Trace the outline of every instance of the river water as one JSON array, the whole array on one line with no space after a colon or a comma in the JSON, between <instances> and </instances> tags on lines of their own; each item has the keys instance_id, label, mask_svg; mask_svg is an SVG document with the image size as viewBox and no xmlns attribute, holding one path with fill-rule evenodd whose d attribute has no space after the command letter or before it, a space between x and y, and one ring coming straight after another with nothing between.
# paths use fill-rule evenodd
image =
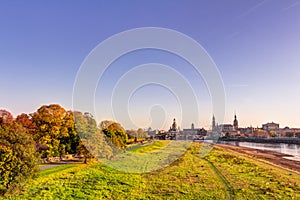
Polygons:
<instances>
[{"instance_id":1,"label":"river water","mask_svg":"<svg viewBox=\"0 0 300 200\"><path fill-rule=\"evenodd\" d=\"M261 143L244 142L227 141L221 143L228 144L238 146L246 147L250 148L273 151L286 154L292 156L290 157L286 157L284 158L300 161L300 145L294 144L287 144L281 143L277 144Z\"/></svg>"}]
</instances>

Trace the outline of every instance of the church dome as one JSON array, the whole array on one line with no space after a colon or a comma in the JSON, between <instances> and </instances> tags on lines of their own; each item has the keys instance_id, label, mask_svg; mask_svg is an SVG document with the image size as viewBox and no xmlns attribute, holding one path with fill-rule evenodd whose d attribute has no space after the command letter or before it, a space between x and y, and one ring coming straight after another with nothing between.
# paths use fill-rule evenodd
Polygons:
<instances>
[{"instance_id":1,"label":"church dome","mask_svg":"<svg viewBox=\"0 0 300 200\"><path fill-rule=\"evenodd\" d=\"M174 117L173 122L173 123L170 129L170 131L178 131L178 126L176 122L176 120Z\"/></svg>"}]
</instances>

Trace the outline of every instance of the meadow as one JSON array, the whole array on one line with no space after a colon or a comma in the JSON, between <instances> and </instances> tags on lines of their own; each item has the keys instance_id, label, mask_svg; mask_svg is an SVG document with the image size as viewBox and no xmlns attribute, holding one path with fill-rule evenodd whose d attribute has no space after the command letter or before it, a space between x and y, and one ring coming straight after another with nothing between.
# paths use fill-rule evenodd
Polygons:
<instances>
[{"instance_id":1,"label":"meadow","mask_svg":"<svg viewBox=\"0 0 300 200\"><path fill-rule=\"evenodd\" d=\"M300 199L300 174L253 157L216 146L212 150L209 154L204 157L198 153L210 148L208 144L192 143L188 150L178 159L173 162L168 166L161 168L156 171L144 173L127 173L119 171L101 163L79 164L69 164L42 170L39 173L39 177L29 182L21 195L5 197L5 199L112 199L116 199L120 200L125 199ZM139 155L135 158L142 159L143 154L148 156L151 153L158 153L169 145L168 141L157 141L152 144L134 148L128 152Z\"/></svg>"}]
</instances>

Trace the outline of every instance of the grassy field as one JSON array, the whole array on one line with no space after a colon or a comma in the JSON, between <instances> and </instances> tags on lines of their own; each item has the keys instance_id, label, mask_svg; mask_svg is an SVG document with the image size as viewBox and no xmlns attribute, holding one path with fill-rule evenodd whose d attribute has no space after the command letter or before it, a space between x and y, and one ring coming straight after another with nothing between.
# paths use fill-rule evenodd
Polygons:
<instances>
[{"instance_id":1,"label":"grassy field","mask_svg":"<svg viewBox=\"0 0 300 200\"><path fill-rule=\"evenodd\" d=\"M22 195L11 197L7 197L7 199L111 199L116 199L120 200L125 199L300 199L300 175L265 162L259 161L249 156L218 147L215 147L206 157L202 158L199 155L199 150L205 148L205 145L198 143L193 143L185 154L170 165L157 171L148 173L127 173L121 172L99 163L93 163L88 165L78 164L64 165L40 171L40 176L28 184L26 190ZM161 152L161 149L168 149L168 141L158 141L152 144L131 151L139 156L135 158L141 159L140 155L150 156L148 154Z\"/></svg>"}]
</instances>

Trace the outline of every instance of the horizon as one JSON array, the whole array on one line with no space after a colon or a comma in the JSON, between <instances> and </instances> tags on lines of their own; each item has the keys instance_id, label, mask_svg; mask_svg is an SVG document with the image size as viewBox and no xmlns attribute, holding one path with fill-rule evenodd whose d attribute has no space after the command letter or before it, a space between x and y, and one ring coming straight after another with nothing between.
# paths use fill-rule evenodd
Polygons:
<instances>
[{"instance_id":1,"label":"horizon","mask_svg":"<svg viewBox=\"0 0 300 200\"><path fill-rule=\"evenodd\" d=\"M45 3L30 1L2 2L0 8L0 23L1 27L0 38L0 77L2 81L0 88L2 94L0 108L7 110L15 117L22 113L34 113L41 105L58 104L71 111L74 86L80 67L88 55L99 43L116 34L133 28L154 27L168 28L183 33L196 41L205 49L216 65L224 83L226 98L224 123L232 123L235 111L241 127L255 127L273 121L284 127L296 128L300 127L299 115L300 111L300 99L298 79L300 74L300 40L300 3L296 1L231 1L222 2L192 1L187 2L173 1L158 1L144 2L134 1L134 3L119 2L118 4L96 1L71 3L55 1ZM141 49L121 56L109 66L99 81L95 93L95 106L97 122L106 119L116 120L127 129L145 127L168 129L174 116L182 128L189 128L191 123L200 128L210 128L213 111L210 92L206 83L201 74L197 73L191 64L177 55L165 51L150 49ZM163 85L154 84L142 85L132 92L129 99L117 99L113 102L118 105L126 101L128 114L134 123L130 123L125 117L115 117L122 114L110 110L113 98L121 82L133 77L137 80L144 80L148 77L156 77L159 73L154 70L144 75L145 69L138 71L137 67L150 62L150 68L154 69L157 63L168 66L162 75L170 75L170 82L174 88L182 88L184 84L192 87L199 111L197 116L183 117L180 102L174 92ZM124 82L124 86L130 86L129 82ZM194 112L195 108L191 107L189 111Z\"/></svg>"},{"instance_id":2,"label":"horizon","mask_svg":"<svg viewBox=\"0 0 300 200\"><path fill-rule=\"evenodd\" d=\"M292 129L295 128L297 129L300 128L300 127L291 127L283 125L280 122L276 121L270 121L266 122L263 122L259 125L255 126L249 125L251 126L240 126L239 124L239 128L262 128L262 125L269 123L274 123L279 124L279 128L282 129L287 127ZM153 130L166 130L169 128L163 129L159 129L155 127L138 127L135 129L141 128L145 130L149 128L150 128ZM230 122L225 122L221 124L218 123L217 118L216 121L215 121L218 126L229 124L234 124ZM211 125L208 127L203 127L199 126L198 128L196 125L195 129L199 129L203 128L209 130L211 130ZM28 113L24 113L24 112L17 115L13 115L13 117L15 120L17 116L22 114L26 114L28 115L33 113L37 111L35 110L34 112ZM181 127L179 124L178 127L180 127L180 130L186 129L192 127ZM170 122L169 124L171 125L172 124L174 119L176 120L176 117L173 118L169 120ZM133 128L129 128L123 127L127 130L136 130ZM0 110L5 110L11 113L10 111L4 108L0 108ZM240 123L238 116L237 117L238 123ZM190 125L195 124L192 121ZM99 124L100 124L101 121L96 122ZM114 121L121 124L122 125L119 121ZM106 120L113 120L111 119L103 119ZM68 110L70 109L66 109L66 111L70 111ZM73 111L73 110L69 110L71 111ZM233 123L233 120L232 121Z\"/></svg>"}]
</instances>

